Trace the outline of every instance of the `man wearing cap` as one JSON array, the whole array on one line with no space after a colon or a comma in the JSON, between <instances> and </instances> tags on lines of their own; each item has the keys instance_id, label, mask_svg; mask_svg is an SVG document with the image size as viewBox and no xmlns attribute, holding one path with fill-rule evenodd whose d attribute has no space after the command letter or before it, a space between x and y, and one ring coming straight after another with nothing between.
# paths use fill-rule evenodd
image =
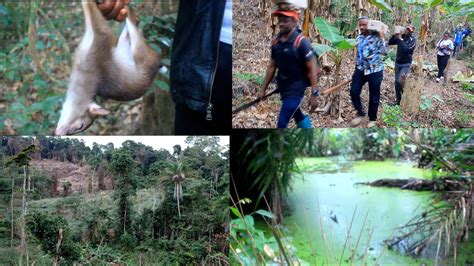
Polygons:
<instances>
[{"instance_id":1,"label":"man wearing cap","mask_svg":"<svg viewBox=\"0 0 474 266\"><path fill-rule=\"evenodd\" d=\"M408 25L404 33L401 32L393 35L389 40L388 45L397 45L397 52L395 66L395 82L396 102L390 103L392 105L400 105L402 95L405 82L407 76L410 71L411 64L413 59L413 53L416 46L416 39L412 35L414 31L414 25Z\"/></svg>"},{"instance_id":2,"label":"man wearing cap","mask_svg":"<svg viewBox=\"0 0 474 266\"><path fill-rule=\"evenodd\" d=\"M358 23L360 33L357 39L357 55L355 71L352 78L350 94L353 105L357 112L357 117L351 121L351 125L355 127L359 125L364 121L365 113L362 109L360 94L365 83L369 83L369 103L368 110L369 122L367 127L371 127L376 126L377 113L380 100L380 89L383 78L383 71L384 67L382 59L382 55L387 53L387 48L385 44L383 32L371 32L368 28L369 18L365 16L359 18Z\"/></svg>"},{"instance_id":3,"label":"man wearing cap","mask_svg":"<svg viewBox=\"0 0 474 266\"><path fill-rule=\"evenodd\" d=\"M278 68L277 81L277 87L282 99L282 103L277 126L279 128L287 128L290 120L294 118L298 128L311 128L311 123L309 115L303 115L300 107L306 88L311 86L312 92L310 99L310 105L315 108L317 104L316 96L319 96L319 90L317 86L315 55L312 49L310 40L302 36L301 32L296 25L300 14L295 10L283 10L279 9L272 14L278 17L278 23L280 30L279 34L273 39L271 50L271 57L270 62L267 68L264 84L260 92L261 98L265 93Z\"/></svg>"}]
</instances>

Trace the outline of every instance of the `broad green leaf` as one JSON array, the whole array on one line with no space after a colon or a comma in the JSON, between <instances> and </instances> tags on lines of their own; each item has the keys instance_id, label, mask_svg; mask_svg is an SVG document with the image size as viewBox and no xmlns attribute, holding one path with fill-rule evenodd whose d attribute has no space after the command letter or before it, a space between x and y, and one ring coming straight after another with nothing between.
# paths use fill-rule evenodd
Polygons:
<instances>
[{"instance_id":1,"label":"broad green leaf","mask_svg":"<svg viewBox=\"0 0 474 266\"><path fill-rule=\"evenodd\" d=\"M258 210L254 213L260 214L262 216L267 217L272 219L275 218L275 215L272 213L266 210L258 209L260 210Z\"/></svg>"},{"instance_id":2,"label":"broad green leaf","mask_svg":"<svg viewBox=\"0 0 474 266\"><path fill-rule=\"evenodd\" d=\"M238 209L234 207L230 207L231 212L235 215L240 218L242 218L242 217Z\"/></svg>"},{"instance_id":3,"label":"broad green leaf","mask_svg":"<svg viewBox=\"0 0 474 266\"><path fill-rule=\"evenodd\" d=\"M334 43L335 47L336 47L340 49L350 49L354 48L356 44L356 40L354 39L345 39L341 41L335 44Z\"/></svg>"},{"instance_id":4,"label":"broad green leaf","mask_svg":"<svg viewBox=\"0 0 474 266\"><path fill-rule=\"evenodd\" d=\"M318 57L320 57L325 54L325 53L334 51L334 48L325 44L323 44L313 43L312 46Z\"/></svg>"},{"instance_id":5,"label":"broad green leaf","mask_svg":"<svg viewBox=\"0 0 474 266\"><path fill-rule=\"evenodd\" d=\"M345 38L339 34L339 30L335 27L329 24L324 18L320 17L316 17L313 22L319 31L323 38L327 40L333 44L341 41Z\"/></svg>"},{"instance_id":6,"label":"broad green leaf","mask_svg":"<svg viewBox=\"0 0 474 266\"><path fill-rule=\"evenodd\" d=\"M154 80L156 81L154 82L156 86L160 88L161 90L166 91L170 91L170 89L169 84L168 84L165 82L161 80L157 79L158 80Z\"/></svg>"},{"instance_id":7,"label":"broad green leaf","mask_svg":"<svg viewBox=\"0 0 474 266\"><path fill-rule=\"evenodd\" d=\"M369 4L370 3L387 12L393 12L393 10L389 4L383 0L369 0Z\"/></svg>"},{"instance_id":8,"label":"broad green leaf","mask_svg":"<svg viewBox=\"0 0 474 266\"><path fill-rule=\"evenodd\" d=\"M430 6L431 8L436 6L444 2L444 0L433 0L430 2Z\"/></svg>"},{"instance_id":9,"label":"broad green leaf","mask_svg":"<svg viewBox=\"0 0 474 266\"><path fill-rule=\"evenodd\" d=\"M254 226L254 218L251 216L250 215L246 215L244 218L245 222L247 226L248 227L253 228Z\"/></svg>"}]
</instances>

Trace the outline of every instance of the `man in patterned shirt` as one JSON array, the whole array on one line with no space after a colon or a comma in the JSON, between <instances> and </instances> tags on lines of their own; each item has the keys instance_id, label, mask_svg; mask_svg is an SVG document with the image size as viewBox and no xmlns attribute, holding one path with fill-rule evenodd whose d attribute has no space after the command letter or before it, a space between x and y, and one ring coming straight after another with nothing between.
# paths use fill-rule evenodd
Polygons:
<instances>
[{"instance_id":1,"label":"man in patterned shirt","mask_svg":"<svg viewBox=\"0 0 474 266\"><path fill-rule=\"evenodd\" d=\"M382 55L387 53L387 48L384 39L384 32L375 33L368 30L368 18L364 16L359 18L358 24L360 32L359 36L357 38L357 57L355 70L352 79L350 94L353 105L357 112L357 117L350 122L353 127L358 126L364 119L366 113L362 110L362 106L360 96L363 86L367 81L369 84L369 105L368 110L369 122L367 127L371 127L376 126L377 113L380 99L380 89L383 78L383 68Z\"/></svg>"}]
</instances>

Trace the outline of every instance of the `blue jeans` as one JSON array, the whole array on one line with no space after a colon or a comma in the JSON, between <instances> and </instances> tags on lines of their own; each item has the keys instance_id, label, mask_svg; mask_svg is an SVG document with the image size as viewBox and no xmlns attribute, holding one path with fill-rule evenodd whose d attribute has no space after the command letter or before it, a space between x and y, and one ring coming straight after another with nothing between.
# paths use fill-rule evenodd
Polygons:
<instances>
[{"instance_id":1,"label":"blue jeans","mask_svg":"<svg viewBox=\"0 0 474 266\"><path fill-rule=\"evenodd\" d=\"M280 128L287 128L290 120L293 118L295 119L295 122L299 122L303 120L305 117L300 108L301 100L302 102L303 97L290 97L288 98L282 99L282 105L279 116L278 121L277 127Z\"/></svg>"},{"instance_id":2,"label":"blue jeans","mask_svg":"<svg viewBox=\"0 0 474 266\"><path fill-rule=\"evenodd\" d=\"M400 104L406 77L410 71L411 63L405 64L397 64L396 62L395 67L395 86L396 98L396 102L398 105Z\"/></svg>"},{"instance_id":3,"label":"blue jeans","mask_svg":"<svg viewBox=\"0 0 474 266\"><path fill-rule=\"evenodd\" d=\"M360 96L363 87L366 82L370 83L369 84L369 100L368 115L370 121L376 121L377 117L378 108L380 100L380 89L383 78L383 71L376 72L368 75L364 75L364 72L356 68L353 75L352 80L350 93L352 102L354 107L357 111L359 116L365 116L365 112L362 110L362 106Z\"/></svg>"}]
</instances>

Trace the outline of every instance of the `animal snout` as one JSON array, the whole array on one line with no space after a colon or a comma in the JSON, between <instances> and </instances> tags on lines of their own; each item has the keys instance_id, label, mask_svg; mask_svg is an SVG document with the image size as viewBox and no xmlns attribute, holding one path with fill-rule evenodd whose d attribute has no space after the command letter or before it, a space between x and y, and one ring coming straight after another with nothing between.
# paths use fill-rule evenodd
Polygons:
<instances>
[{"instance_id":1,"label":"animal snout","mask_svg":"<svg viewBox=\"0 0 474 266\"><path fill-rule=\"evenodd\" d=\"M168 68L162 64L161 65L159 69L159 72L162 74L164 74L168 72Z\"/></svg>"}]
</instances>

